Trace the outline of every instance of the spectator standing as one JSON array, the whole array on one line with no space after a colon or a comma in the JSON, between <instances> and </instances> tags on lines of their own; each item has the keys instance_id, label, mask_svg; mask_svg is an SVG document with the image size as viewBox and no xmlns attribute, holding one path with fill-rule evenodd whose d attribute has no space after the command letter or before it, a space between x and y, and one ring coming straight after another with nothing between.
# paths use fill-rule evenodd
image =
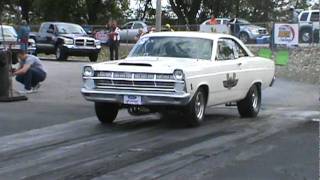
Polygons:
<instances>
[{"instance_id":1,"label":"spectator standing","mask_svg":"<svg viewBox=\"0 0 320 180\"><path fill-rule=\"evenodd\" d=\"M110 28L109 39L110 56L110 60L118 60L119 58L119 53L120 37L120 28L114 23L113 22Z\"/></svg>"},{"instance_id":2,"label":"spectator standing","mask_svg":"<svg viewBox=\"0 0 320 180\"><path fill-rule=\"evenodd\" d=\"M166 31L174 32L174 30L171 26L170 24L167 24L165 25Z\"/></svg>"},{"instance_id":3,"label":"spectator standing","mask_svg":"<svg viewBox=\"0 0 320 180\"><path fill-rule=\"evenodd\" d=\"M234 18L230 20L229 23L230 24L230 28L232 35L237 36L235 37L239 37L240 28L240 24L238 18Z\"/></svg>"},{"instance_id":4,"label":"spectator standing","mask_svg":"<svg viewBox=\"0 0 320 180\"><path fill-rule=\"evenodd\" d=\"M213 15L212 15L210 20L209 23L211 25L217 25L217 21L215 16Z\"/></svg>"},{"instance_id":5,"label":"spectator standing","mask_svg":"<svg viewBox=\"0 0 320 180\"><path fill-rule=\"evenodd\" d=\"M19 28L17 41L20 43L20 47L23 51L27 52L28 46L29 35L31 31L31 30L26 20L22 20L21 23L20 27Z\"/></svg>"}]
</instances>

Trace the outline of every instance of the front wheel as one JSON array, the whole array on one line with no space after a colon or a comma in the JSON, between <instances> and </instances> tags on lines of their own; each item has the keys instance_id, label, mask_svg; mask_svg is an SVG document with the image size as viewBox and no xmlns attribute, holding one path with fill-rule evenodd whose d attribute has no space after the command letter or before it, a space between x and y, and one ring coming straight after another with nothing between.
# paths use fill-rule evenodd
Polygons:
<instances>
[{"instance_id":1,"label":"front wheel","mask_svg":"<svg viewBox=\"0 0 320 180\"><path fill-rule=\"evenodd\" d=\"M113 123L113 122L116 118L119 110L119 106L116 104L104 103L96 102L95 105L95 111L99 121L103 124L109 124Z\"/></svg>"},{"instance_id":2,"label":"front wheel","mask_svg":"<svg viewBox=\"0 0 320 180\"><path fill-rule=\"evenodd\" d=\"M302 31L301 29L300 36L300 42L305 43L311 43L312 41L312 30L310 29L303 29Z\"/></svg>"},{"instance_id":3,"label":"front wheel","mask_svg":"<svg viewBox=\"0 0 320 180\"><path fill-rule=\"evenodd\" d=\"M98 54L96 53L97 54L92 54L89 56L90 62L97 62L98 58Z\"/></svg>"},{"instance_id":4,"label":"front wheel","mask_svg":"<svg viewBox=\"0 0 320 180\"><path fill-rule=\"evenodd\" d=\"M261 90L260 86L255 84L255 85L252 86L246 96L243 100L237 102L237 105L238 111L242 118L243 117L256 117L258 114L260 110L261 104Z\"/></svg>"},{"instance_id":5,"label":"front wheel","mask_svg":"<svg viewBox=\"0 0 320 180\"><path fill-rule=\"evenodd\" d=\"M249 35L245 32L241 32L239 36L239 39L244 43L248 43L250 39Z\"/></svg>"},{"instance_id":6,"label":"front wheel","mask_svg":"<svg viewBox=\"0 0 320 180\"><path fill-rule=\"evenodd\" d=\"M62 45L58 45L56 48L56 54L55 52L56 56L56 59L60 61L66 61L68 57L65 51L66 50L64 50Z\"/></svg>"},{"instance_id":7,"label":"front wheel","mask_svg":"<svg viewBox=\"0 0 320 180\"><path fill-rule=\"evenodd\" d=\"M203 88L200 88L195 94L193 98L189 104L185 108L184 112L184 116L187 121L188 125L193 126L199 126L202 122L204 118L205 114L207 98L207 96Z\"/></svg>"}]
</instances>

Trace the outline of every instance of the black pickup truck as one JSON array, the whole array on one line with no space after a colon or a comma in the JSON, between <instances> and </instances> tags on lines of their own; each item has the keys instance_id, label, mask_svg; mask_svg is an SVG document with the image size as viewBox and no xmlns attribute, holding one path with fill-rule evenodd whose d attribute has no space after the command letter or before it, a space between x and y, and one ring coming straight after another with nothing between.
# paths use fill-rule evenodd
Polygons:
<instances>
[{"instance_id":1,"label":"black pickup truck","mask_svg":"<svg viewBox=\"0 0 320 180\"><path fill-rule=\"evenodd\" d=\"M57 59L61 61L67 60L68 56L88 56L91 62L96 62L98 58L98 55L101 49L101 46L99 41L93 38L88 36L84 29L79 25L70 23L58 22L45 22L41 24L41 25L38 33L31 33L30 38L34 39L36 43L37 48L36 52L39 53L51 54L55 54Z\"/></svg>"}]
</instances>

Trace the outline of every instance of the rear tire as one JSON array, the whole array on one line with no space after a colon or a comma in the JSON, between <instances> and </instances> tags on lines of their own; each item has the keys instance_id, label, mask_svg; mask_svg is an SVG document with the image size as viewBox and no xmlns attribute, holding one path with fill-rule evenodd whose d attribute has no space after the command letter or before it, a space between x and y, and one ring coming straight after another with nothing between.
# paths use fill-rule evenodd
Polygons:
<instances>
[{"instance_id":1,"label":"rear tire","mask_svg":"<svg viewBox=\"0 0 320 180\"><path fill-rule=\"evenodd\" d=\"M259 85L256 84L252 86L246 96L243 100L237 102L238 111L242 118L243 117L257 117L258 114L260 110L261 104L261 89Z\"/></svg>"},{"instance_id":2,"label":"rear tire","mask_svg":"<svg viewBox=\"0 0 320 180\"><path fill-rule=\"evenodd\" d=\"M105 103L95 102L95 111L99 121L103 124L112 124L113 122L116 118L119 110L119 106L116 104Z\"/></svg>"},{"instance_id":3,"label":"rear tire","mask_svg":"<svg viewBox=\"0 0 320 180\"><path fill-rule=\"evenodd\" d=\"M207 95L204 90L203 88L200 88L195 94L193 98L189 104L185 107L183 115L187 121L187 125L194 126L192 127L198 126L202 123L205 115L206 105L207 99Z\"/></svg>"},{"instance_id":4,"label":"rear tire","mask_svg":"<svg viewBox=\"0 0 320 180\"><path fill-rule=\"evenodd\" d=\"M100 54L92 54L89 56L90 62L97 62L98 58L98 55Z\"/></svg>"},{"instance_id":5,"label":"rear tire","mask_svg":"<svg viewBox=\"0 0 320 180\"><path fill-rule=\"evenodd\" d=\"M56 57L56 59L59 61L66 61L68 57L67 54L64 49L62 45L58 45L56 48L56 53L55 51Z\"/></svg>"}]
</instances>

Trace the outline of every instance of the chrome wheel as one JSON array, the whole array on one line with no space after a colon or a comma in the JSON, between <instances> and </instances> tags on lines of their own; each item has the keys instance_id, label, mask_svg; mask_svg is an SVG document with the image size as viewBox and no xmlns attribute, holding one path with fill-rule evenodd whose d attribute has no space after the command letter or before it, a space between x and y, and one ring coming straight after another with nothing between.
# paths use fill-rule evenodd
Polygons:
<instances>
[{"instance_id":1,"label":"chrome wheel","mask_svg":"<svg viewBox=\"0 0 320 180\"><path fill-rule=\"evenodd\" d=\"M204 96L202 92L199 92L196 97L195 102L195 113L198 119L202 119L204 114L205 108L205 103Z\"/></svg>"},{"instance_id":2,"label":"chrome wheel","mask_svg":"<svg viewBox=\"0 0 320 180\"><path fill-rule=\"evenodd\" d=\"M302 34L302 38L303 42L309 42L311 38L311 34L307 32L306 32Z\"/></svg>"},{"instance_id":3,"label":"chrome wheel","mask_svg":"<svg viewBox=\"0 0 320 180\"><path fill-rule=\"evenodd\" d=\"M252 93L252 107L255 109L253 110L257 110L258 109L259 97L257 88L255 88Z\"/></svg>"},{"instance_id":4,"label":"chrome wheel","mask_svg":"<svg viewBox=\"0 0 320 180\"><path fill-rule=\"evenodd\" d=\"M247 43L249 38L247 34L245 33L241 33L239 38L243 43Z\"/></svg>"}]
</instances>

